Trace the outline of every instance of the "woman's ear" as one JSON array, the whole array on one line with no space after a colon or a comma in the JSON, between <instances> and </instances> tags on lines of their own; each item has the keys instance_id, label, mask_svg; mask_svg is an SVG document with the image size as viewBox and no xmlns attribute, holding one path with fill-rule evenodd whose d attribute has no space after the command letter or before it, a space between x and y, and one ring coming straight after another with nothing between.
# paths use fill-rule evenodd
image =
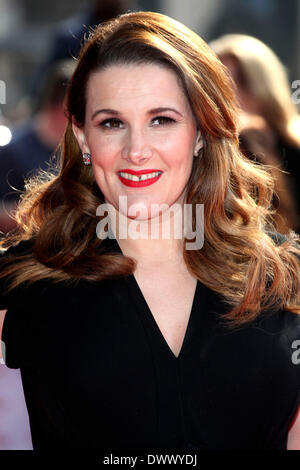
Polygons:
<instances>
[{"instance_id":1,"label":"woman's ear","mask_svg":"<svg viewBox=\"0 0 300 470\"><path fill-rule=\"evenodd\" d=\"M83 154L85 153L89 153L90 155L90 151L86 141L84 130L83 128L78 126L74 120L72 120L72 128L74 135Z\"/></svg>"},{"instance_id":2,"label":"woman's ear","mask_svg":"<svg viewBox=\"0 0 300 470\"><path fill-rule=\"evenodd\" d=\"M197 132L196 144L195 142L194 156L198 156L199 152L203 147L204 143L203 138L199 129Z\"/></svg>"}]
</instances>

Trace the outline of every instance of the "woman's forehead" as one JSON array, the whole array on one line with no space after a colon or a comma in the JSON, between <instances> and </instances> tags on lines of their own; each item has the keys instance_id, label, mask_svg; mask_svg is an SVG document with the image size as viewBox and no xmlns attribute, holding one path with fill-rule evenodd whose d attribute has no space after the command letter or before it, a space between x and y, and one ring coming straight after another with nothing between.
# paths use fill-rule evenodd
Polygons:
<instances>
[{"instance_id":1,"label":"woman's forehead","mask_svg":"<svg viewBox=\"0 0 300 470\"><path fill-rule=\"evenodd\" d=\"M161 101L169 101L177 103L177 105L184 108L189 107L189 103L181 86L176 73L172 69L156 64L115 64L92 73L88 81L87 88L87 96L89 106L93 106L99 102L122 104L132 102L139 100L162 106Z\"/></svg>"}]
</instances>

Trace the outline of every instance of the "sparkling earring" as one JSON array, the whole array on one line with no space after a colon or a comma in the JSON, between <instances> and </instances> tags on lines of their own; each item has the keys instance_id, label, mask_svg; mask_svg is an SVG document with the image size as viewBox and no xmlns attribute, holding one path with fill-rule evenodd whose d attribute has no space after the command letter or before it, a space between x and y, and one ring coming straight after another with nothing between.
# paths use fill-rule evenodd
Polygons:
<instances>
[{"instance_id":1,"label":"sparkling earring","mask_svg":"<svg viewBox=\"0 0 300 470\"><path fill-rule=\"evenodd\" d=\"M88 153L83 153L82 157L84 165L89 166L87 165L91 165L91 155Z\"/></svg>"}]
</instances>

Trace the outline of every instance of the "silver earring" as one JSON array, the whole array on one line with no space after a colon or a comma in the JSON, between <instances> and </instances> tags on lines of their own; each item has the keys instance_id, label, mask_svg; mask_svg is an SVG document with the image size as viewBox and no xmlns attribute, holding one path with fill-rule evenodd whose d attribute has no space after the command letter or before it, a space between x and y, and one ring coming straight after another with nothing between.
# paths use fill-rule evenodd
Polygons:
<instances>
[{"instance_id":1,"label":"silver earring","mask_svg":"<svg viewBox=\"0 0 300 470\"><path fill-rule=\"evenodd\" d=\"M82 157L84 165L87 165L85 166L91 165L91 154L87 153L83 153Z\"/></svg>"}]
</instances>

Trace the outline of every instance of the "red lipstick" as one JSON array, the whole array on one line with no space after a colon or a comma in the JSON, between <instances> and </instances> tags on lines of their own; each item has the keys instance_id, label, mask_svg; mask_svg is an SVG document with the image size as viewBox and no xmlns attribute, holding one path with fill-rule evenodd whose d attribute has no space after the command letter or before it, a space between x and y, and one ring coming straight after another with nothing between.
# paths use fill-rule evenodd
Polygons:
<instances>
[{"instance_id":1,"label":"red lipstick","mask_svg":"<svg viewBox=\"0 0 300 470\"><path fill-rule=\"evenodd\" d=\"M161 170L153 169L148 169L136 171L128 169L123 169L125 170L121 170L117 173L120 180L124 185L131 187L143 187L148 186L156 182L160 177L163 172Z\"/></svg>"}]
</instances>

